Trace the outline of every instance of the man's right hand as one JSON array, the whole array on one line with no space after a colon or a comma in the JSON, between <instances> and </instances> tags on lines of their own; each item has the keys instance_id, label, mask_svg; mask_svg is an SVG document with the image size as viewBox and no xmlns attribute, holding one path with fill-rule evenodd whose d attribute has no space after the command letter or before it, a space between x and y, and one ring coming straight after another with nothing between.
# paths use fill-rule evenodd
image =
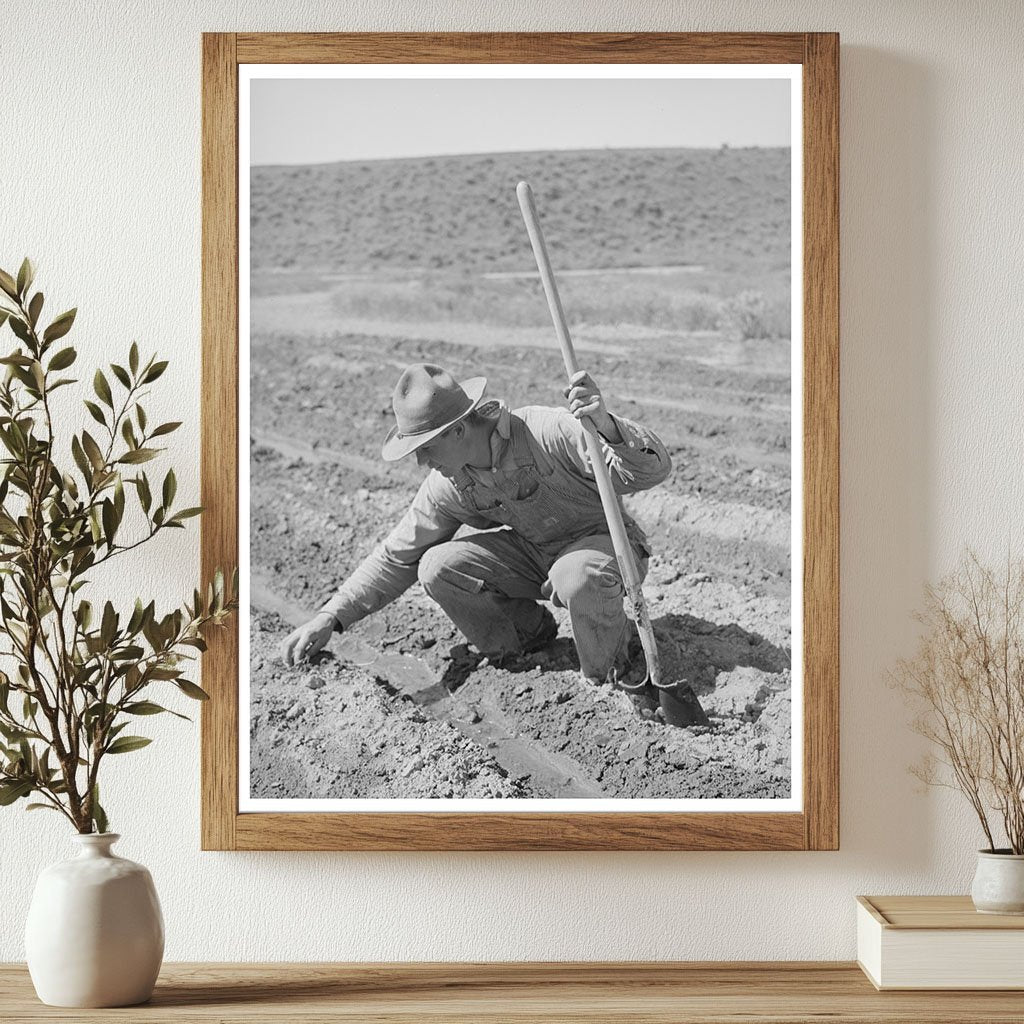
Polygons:
<instances>
[{"instance_id":1,"label":"man's right hand","mask_svg":"<svg viewBox=\"0 0 1024 1024\"><path fill-rule=\"evenodd\" d=\"M310 659L323 648L330 638L337 624L336 620L330 612L321 611L308 622L294 630L281 644L280 653L283 661L288 665L294 665Z\"/></svg>"}]
</instances>

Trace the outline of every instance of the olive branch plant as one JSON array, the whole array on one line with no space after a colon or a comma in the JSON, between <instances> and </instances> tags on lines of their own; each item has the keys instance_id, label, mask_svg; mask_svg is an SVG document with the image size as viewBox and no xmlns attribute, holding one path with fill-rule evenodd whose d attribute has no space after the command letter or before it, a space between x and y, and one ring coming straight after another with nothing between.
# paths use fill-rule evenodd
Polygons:
<instances>
[{"instance_id":1,"label":"olive branch plant","mask_svg":"<svg viewBox=\"0 0 1024 1024\"><path fill-rule=\"evenodd\" d=\"M924 609L914 617L924 628L914 657L898 661L893 680L919 711L911 727L937 745L938 755L930 754L910 771L924 783L956 789L966 797L977 816L991 852L996 852L1000 826L1013 854L1024 854L1024 561L1008 558L1005 571L996 571L982 564L974 553L968 552L961 565L933 586L926 587Z\"/></svg>"},{"instance_id":2,"label":"olive branch plant","mask_svg":"<svg viewBox=\"0 0 1024 1024\"><path fill-rule=\"evenodd\" d=\"M0 391L0 657L0 691L0 806L37 796L28 809L49 808L64 814L80 833L109 830L99 794L99 772L105 757L136 751L152 742L148 737L124 733L133 719L165 713L188 718L148 698L157 685L172 686L191 699L206 700L208 695L184 674L205 646L205 627L224 624L236 605L237 572L227 586L220 570L203 593L162 616L140 597L124 615L108 600L95 606L86 598L89 573L150 541L163 530L180 528L202 508L175 508L176 477L168 468L157 493L142 466L163 452L155 443L181 426L177 421L150 425L141 401L169 364L153 357L143 361L133 341L125 363L94 371L91 396L83 404L97 427L70 433L70 460L60 456L51 399L57 390L78 382L64 375L78 360L74 347L57 345L72 329L77 309L61 313L44 328L39 321L45 296L33 290L34 266L26 258L15 276L0 270L0 329L6 321L18 343L0 362L4 371ZM128 518L144 524L132 534L126 527L126 494L134 492L136 509Z\"/></svg>"}]
</instances>

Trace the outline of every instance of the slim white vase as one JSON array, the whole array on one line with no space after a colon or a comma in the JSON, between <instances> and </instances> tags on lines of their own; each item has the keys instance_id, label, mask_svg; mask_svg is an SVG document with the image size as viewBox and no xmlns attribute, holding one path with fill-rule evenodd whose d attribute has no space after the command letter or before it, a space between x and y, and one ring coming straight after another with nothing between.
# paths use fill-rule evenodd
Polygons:
<instances>
[{"instance_id":1,"label":"slim white vase","mask_svg":"<svg viewBox=\"0 0 1024 1024\"><path fill-rule=\"evenodd\" d=\"M39 876L29 911L26 928L26 956L30 974L39 999L48 1005L71 1007L112 1007L139 1004L151 996L162 962L164 937L162 913L151 876L145 867L114 855L110 848L120 837L114 833L73 836L82 849L77 857L46 867Z\"/></svg>"},{"instance_id":2,"label":"slim white vase","mask_svg":"<svg viewBox=\"0 0 1024 1024\"><path fill-rule=\"evenodd\" d=\"M1010 850L1000 851L979 851L977 869L972 885L971 894L976 910L983 913L1024 915L1024 855L1013 854Z\"/></svg>"}]
</instances>

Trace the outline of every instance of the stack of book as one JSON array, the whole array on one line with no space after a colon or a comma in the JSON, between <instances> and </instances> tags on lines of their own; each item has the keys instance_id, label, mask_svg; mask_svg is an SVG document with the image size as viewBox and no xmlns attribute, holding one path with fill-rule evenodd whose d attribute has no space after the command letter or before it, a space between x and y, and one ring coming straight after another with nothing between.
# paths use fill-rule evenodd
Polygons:
<instances>
[{"instance_id":1,"label":"stack of book","mask_svg":"<svg viewBox=\"0 0 1024 1024\"><path fill-rule=\"evenodd\" d=\"M857 918L858 962L876 988L881 989L1024 989L1024 915L994 915L977 913L969 896L862 896L858 898Z\"/></svg>"}]
</instances>

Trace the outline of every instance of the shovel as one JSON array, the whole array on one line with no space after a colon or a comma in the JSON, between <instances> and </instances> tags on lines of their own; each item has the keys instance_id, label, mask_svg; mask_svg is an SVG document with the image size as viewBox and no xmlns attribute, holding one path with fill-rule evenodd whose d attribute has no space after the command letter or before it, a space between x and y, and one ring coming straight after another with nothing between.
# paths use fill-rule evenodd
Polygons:
<instances>
[{"instance_id":1,"label":"shovel","mask_svg":"<svg viewBox=\"0 0 1024 1024\"><path fill-rule=\"evenodd\" d=\"M624 586L628 609L636 623L646 663L646 676L639 683L622 686L628 690L640 690L649 683L657 689L662 710L668 723L677 726L709 725L707 717L690 685L683 681L665 681L662 676L656 640L643 594L641 579L625 528L619 497L615 491L596 429L588 416L582 420L587 448ZM517 185L516 192L561 350L564 365L570 381L579 369L543 236L530 185L524 181Z\"/></svg>"}]
</instances>

